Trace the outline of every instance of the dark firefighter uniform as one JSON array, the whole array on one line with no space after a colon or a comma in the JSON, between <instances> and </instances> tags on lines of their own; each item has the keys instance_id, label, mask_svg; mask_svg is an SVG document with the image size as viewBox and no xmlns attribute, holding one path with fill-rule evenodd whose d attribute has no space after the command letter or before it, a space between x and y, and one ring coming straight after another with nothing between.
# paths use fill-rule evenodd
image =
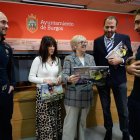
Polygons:
<instances>
[{"instance_id":1,"label":"dark firefighter uniform","mask_svg":"<svg viewBox=\"0 0 140 140\"><path fill-rule=\"evenodd\" d=\"M12 130L11 121L13 110L13 93L11 93L9 94L8 92L10 85L15 85L14 71L13 64L13 59L12 50L10 46L8 44L4 42L4 38L3 37L0 41L0 140L12 140Z\"/></svg>"}]
</instances>

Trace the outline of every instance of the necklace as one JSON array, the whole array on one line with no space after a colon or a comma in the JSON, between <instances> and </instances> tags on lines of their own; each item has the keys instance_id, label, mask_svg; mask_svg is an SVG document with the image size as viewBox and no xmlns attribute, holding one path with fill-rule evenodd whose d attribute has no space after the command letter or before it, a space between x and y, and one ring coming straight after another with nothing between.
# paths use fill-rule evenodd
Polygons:
<instances>
[{"instance_id":1,"label":"necklace","mask_svg":"<svg viewBox=\"0 0 140 140\"><path fill-rule=\"evenodd\" d=\"M53 65L53 60L50 59L46 62L51 66Z\"/></svg>"}]
</instances>

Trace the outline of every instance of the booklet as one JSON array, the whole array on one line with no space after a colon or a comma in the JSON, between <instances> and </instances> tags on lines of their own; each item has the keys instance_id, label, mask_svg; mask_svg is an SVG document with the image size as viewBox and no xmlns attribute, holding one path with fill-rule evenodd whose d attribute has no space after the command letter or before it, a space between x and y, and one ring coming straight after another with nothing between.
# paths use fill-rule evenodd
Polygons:
<instances>
[{"instance_id":1,"label":"booklet","mask_svg":"<svg viewBox=\"0 0 140 140\"><path fill-rule=\"evenodd\" d=\"M111 50L105 58L108 59L108 58L121 57L121 58L125 56L127 52L128 49L127 48L125 44L121 41L122 42L118 42L120 43L112 50Z\"/></svg>"},{"instance_id":2,"label":"booklet","mask_svg":"<svg viewBox=\"0 0 140 140\"><path fill-rule=\"evenodd\" d=\"M80 75L80 81L79 79L78 83L84 83L84 82L86 83L88 81L93 81L96 85L96 82L102 82L106 77L109 73L109 66L84 66L80 67L74 67L74 72L77 76L77 74Z\"/></svg>"},{"instance_id":3,"label":"booklet","mask_svg":"<svg viewBox=\"0 0 140 140\"><path fill-rule=\"evenodd\" d=\"M62 85L55 86L51 86L47 84L41 84L41 99L44 100L55 100L59 99L63 97L63 89Z\"/></svg>"}]
</instances>

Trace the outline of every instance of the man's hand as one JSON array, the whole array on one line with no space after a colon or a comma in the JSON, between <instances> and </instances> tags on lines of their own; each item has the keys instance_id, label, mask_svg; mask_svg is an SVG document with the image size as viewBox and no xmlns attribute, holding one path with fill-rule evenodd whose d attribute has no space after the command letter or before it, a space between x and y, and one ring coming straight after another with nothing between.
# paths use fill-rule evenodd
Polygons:
<instances>
[{"instance_id":1,"label":"man's hand","mask_svg":"<svg viewBox=\"0 0 140 140\"><path fill-rule=\"evenodd\" d=\"M122 63L123 63L123 58L117 57L113 57L115 58L108 58L108 63L111 65L118 65Z\"/></svg>"},{"instance_id":2,"label":"man's hand","mask_svg":"<svg viewBox=\"0 0 140 140\"><path fill-rule=\"evenodd\" d=\"M126 69L129 74L134 75L138 77L140 77L140 60L138 61L133 62L131 65L126 66Z\"/></svg>"},{"instance_id":3,"label":"man's hand","mask_svg":"<svg viewBox=\"0 0 140 140\"><path fill-rule=\"evenodd\" d=\"M11 85L9 88L8 94L10 94L14 89L13 85L12 87Z\"/></svg>"}]
</instances>

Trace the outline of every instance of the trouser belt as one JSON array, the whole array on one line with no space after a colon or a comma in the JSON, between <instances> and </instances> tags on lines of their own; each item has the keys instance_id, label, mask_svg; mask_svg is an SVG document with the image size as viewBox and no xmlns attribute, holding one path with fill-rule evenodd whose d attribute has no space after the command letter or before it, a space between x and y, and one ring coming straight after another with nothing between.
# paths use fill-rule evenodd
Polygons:
<instances>
[{"instance_id":1,"label":"trouser belt","mask_svg":"<svg viewBox=\"0 0 140 140\"><path fill-rule=\"evenodd\" d=\"M5 85L1 85L0 88L1 91L5 91L7 89L8 85L6 83Z\"/></svg>"}]
</instances>

